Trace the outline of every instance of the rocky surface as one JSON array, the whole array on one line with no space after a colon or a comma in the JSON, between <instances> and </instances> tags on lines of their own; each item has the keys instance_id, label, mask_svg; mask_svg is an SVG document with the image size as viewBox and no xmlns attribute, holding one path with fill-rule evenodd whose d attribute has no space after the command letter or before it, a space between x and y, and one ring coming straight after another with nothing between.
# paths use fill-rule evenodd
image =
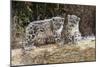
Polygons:
<instances>
[{"instance_id":1,"label":"rocky surface","mask_svg":"<svg viewBox=\"0 0 100 67\"><path fill-rule=\"evenodd\" d=\"M55 44L54 46L54 44L50 44L45 46L40 46L42 47L35 48L32 50L28 52L25 53L27 54L23 54L23 50L21 49L16 49L12 50L11 60L11 64L14 65L25 65L29 64L27 65L32 64L44 64L59 63L74 62L78 62L89 61L93 61L97 60L94 58L96 58L95 47L95 40L83 40L77 45L69 45L59 46Z\"/></svg>"}]
</instances>

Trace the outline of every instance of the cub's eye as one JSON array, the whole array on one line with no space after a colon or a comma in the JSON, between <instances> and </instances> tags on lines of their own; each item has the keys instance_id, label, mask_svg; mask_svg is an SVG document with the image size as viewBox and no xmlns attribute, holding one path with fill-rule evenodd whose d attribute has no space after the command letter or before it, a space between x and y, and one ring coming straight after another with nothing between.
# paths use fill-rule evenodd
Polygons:
<instances>
[{"instance_id":1,"label":"cub's eye","mask_svg":"<svg viewBox=\"0 0 100 67\"><path fill-rule=\"evenodd\" d=\"M70 25L70 27L74 27L74 25Z\"/></svg>"}]
</instances>

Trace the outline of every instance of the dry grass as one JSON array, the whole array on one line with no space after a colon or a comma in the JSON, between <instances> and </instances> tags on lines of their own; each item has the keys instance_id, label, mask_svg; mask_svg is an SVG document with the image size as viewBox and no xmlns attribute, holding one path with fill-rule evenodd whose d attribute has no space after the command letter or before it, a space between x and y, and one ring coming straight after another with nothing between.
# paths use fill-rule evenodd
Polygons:
<instances>
[{"instance_id":1,"label":"dry grass","mask_svg":"<svg viewBox=\"0 0 100 67\"><path fill-rule=\"evenodd\" d=\"M78 44L80 45L69 45L59 46L52 44L44 46L39 47L34 49L30 51L25 54L21 53L24 52L20 49L18 49L12 50L12 59L11 61L12 65L20 65L35 64L44 64L59 63L72 62L87 61L93 61L97 60L95 58L95 41L90 41L90 40L88 41L83 41Z\"/></svg>"}]
</instances>

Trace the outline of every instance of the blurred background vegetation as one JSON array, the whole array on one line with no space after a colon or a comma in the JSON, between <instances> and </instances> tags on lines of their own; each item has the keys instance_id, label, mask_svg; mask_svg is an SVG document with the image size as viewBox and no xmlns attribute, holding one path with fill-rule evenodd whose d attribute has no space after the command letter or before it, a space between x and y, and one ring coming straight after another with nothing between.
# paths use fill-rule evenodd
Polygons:
<instances>
[{"instance_id":1,"label":"blurred background vegetation","mask_svg":"<svg viewBox=\"0 0 100 67\"><path fill-rule=\"evenodd\" d=\"M12 40L15 40L12 42L22 39L23 36L24 38L25 29L27 25L33 21L37 20L41 20L49 18L56 16L59 16L64 17L65 15L72 14L79 16L81 19L79 27L80 31L83 36L94 35L95 35L96 31L95 28L96 24L95 26L96 22L96 6L81 5L67 4L51 3L46 3L34 2L16 1L12 1L11 6L11 30ZM18 38L20 39L17 39Z\"/></svg>"}]
</instances>

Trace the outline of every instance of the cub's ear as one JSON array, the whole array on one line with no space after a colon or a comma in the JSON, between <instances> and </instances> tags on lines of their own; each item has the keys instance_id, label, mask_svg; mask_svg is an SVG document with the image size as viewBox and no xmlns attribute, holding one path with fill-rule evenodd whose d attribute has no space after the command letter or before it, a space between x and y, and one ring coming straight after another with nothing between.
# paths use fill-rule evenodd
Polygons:
<instances>
[{"instance_id":1,"label":"cub's ear","mask_svg":"<svg viewBox=\"0 0 100 67\"><path fill-rule=\"evenodd\" d=\"M68 17L70 17L69 13L67 16Z\"/></svg>"},{"instance_id":2,"label":"cub's ear","mask_svg":"<svg viewBox=\"0 0 100 67\"><path fill-rule=\"evenodd\" d=\"M80 21L80 18L78 16L78 21Z\"/></svg>"},{"instance_id":3,"label":"cub's ear","mask_svg":"<svg viewBox=\"0 0 100 67\"><path fill-rule=\"evenodd\" d=\"M70 20L71 19L71 15L67 15L67 19Z\"/></svg>"}]
</instances>

